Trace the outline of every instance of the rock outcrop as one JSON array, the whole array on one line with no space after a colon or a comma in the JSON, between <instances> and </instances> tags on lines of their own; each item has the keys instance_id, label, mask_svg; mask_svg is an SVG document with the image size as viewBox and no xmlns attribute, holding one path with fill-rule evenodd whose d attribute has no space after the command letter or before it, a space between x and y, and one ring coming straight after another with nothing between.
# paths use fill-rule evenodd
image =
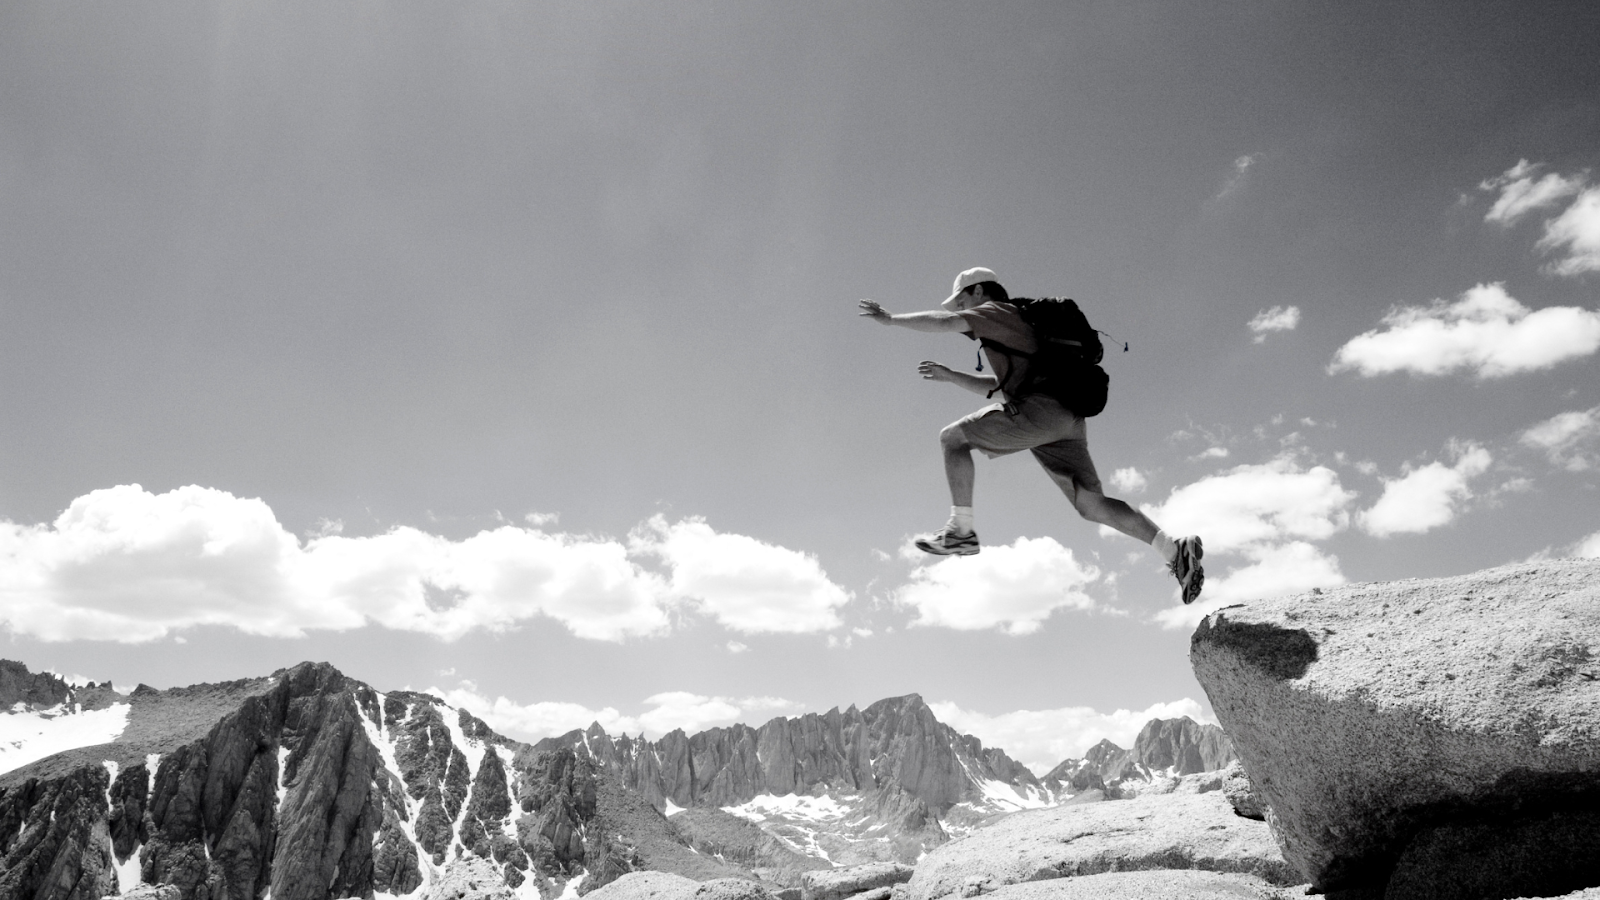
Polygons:
<instances>
[{"instance_id":1,"label":"rock outcrop","mask_svg":"<svg viewBox=\"0 0 1600 900\"><path fill-rule=\"evenodd\" d=\"M1317 889L1399 897L1548 895L1600 884L1600 725L1600 560L1553 560L1507 566L1461 577L1345 586L1311 594L1260 600L1216 611L1199 625L1190 644L1193 667L1262 799L1285 856Z\"/></svg>"},{"instance_id":2,"label":"rock outcrop","mask_svg":"<svg viewBox=\"0 0 1600 900\"><path fill-rule=\"evenodd\" d=\"M871 890L905 883L911 879L914 870L911 866L893 863L872 863L830 870L809 872L802 878L801 891L801 900L842 900Z\"/></svg>"},{"instance_id":3,"label":"rock outcrop","mask_svg":"<svg viewBox=\"0 0 1600 900\"><path fill-rule=\"evenodd\" d=\"M1233 873L1220 873L1201 870L1145 870L1129 872L1116 872L1006 886L984 897L993 900L1304 900L1304 891L1300 888L1274 885L1256 876Z\"/></svg>"},{"instance_id":4,"label":"rock outcrop","mask_svg":"<svg viewBox=\"0 0 1600 900\"><path fill-rule=\"evenodd\" d=\"M1298 882L1294 869L1284 861L1265 823L1237 817L1218 789L1200 793L1178 793L1144 796L1133 800L1072 805L1015 813L936 850L918 865L911 880L896 892L896 900L934 900L977 896L1022 883L1134 870L1193 869L1250 875L1281 886Z\"/></svg>"}]
</instances>

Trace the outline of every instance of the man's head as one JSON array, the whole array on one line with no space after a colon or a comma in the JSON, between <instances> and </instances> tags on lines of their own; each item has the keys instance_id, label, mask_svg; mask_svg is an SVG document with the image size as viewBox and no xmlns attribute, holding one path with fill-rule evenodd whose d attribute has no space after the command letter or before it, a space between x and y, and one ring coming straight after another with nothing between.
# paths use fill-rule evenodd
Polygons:
<instances>
[{"instance_id":1,"label":"man's head","mask_svg":"<svg viewBox=\"0 0 1600 900\"><path fill-rule=\"evenodd\" d=\"M984 267L975 267L961 272L955 279L951 296L941 303L941 307L952 312L973 307L991 300L1009 300L1006 290L1000 285L996 272Z\"/></svg>"}]
</instances>

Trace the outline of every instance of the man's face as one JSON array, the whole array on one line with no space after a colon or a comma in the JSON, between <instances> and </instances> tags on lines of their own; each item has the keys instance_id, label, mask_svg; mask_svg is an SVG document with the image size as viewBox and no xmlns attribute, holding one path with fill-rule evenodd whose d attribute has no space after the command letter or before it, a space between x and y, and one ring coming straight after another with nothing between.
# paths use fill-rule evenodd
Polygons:
<instances>
[{"instance_id":1,"label":"man's face","mask_svg":"<svg viewBox=\"0 0 1600 900\"><path fill-rule=\"evenodd\" d=\"M963 290L958 296L954 305L959 310L971 309L985 302L985 298L982 292L982 285L973 285Z\"/></svg>"}]
</instances>

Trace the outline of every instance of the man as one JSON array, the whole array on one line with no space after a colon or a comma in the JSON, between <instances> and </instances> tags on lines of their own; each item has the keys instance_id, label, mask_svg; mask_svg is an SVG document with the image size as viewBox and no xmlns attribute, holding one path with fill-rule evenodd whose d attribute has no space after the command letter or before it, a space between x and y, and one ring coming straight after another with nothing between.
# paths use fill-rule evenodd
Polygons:
<instances>
[{"instance_id":1,"label":"man","mask_svg":"<svg viewBox=\"0 0 1600 900\"><path fill-rule=\"evenodd\" d=\"M949 382L984 395L1000 390L1006 402L992 404L946 426L940 436L952 504L951 518L940 532L915 540L918 548L935 555L968 555L980 552L972 511L975 468L971 451L976 448L992 458L1029 449L1081 516L1152 545L1162 555L1179 584L1184 604L1198 598L1204 581L1202 540L1195 536L1174 540L1143 514L1122 501L1105 496L1088 450L1085 419L1049 395L1026 390L1028 358L1039 349L1034 333L991 269L976 267L958 274L952 295L941 304L942 309L893 315L873 300L860 300L861 314L885 325L896 325L924 332L957 332L982 341L993 375L977 375L956 371L932 361L919 362L918 371L924 379Z\"/></svg>"}]
</instances>

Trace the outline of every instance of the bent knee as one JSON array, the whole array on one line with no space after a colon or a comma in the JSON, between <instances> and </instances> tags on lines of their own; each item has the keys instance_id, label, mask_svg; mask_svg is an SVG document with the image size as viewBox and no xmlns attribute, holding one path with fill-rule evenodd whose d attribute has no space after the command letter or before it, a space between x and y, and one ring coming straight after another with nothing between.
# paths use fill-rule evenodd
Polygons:
<instances>
[{"instance_id":1,"label":"bent knee","mask_svg":"<svg viewBox=\"0 0 1600 900\"><path fill-rule=\"evenodd\" d=\"M949 449L970 449L970 444L960 422L956 422L945 427L940 433L940 441L942 446Z\"/></svg>"}]
</instances>

